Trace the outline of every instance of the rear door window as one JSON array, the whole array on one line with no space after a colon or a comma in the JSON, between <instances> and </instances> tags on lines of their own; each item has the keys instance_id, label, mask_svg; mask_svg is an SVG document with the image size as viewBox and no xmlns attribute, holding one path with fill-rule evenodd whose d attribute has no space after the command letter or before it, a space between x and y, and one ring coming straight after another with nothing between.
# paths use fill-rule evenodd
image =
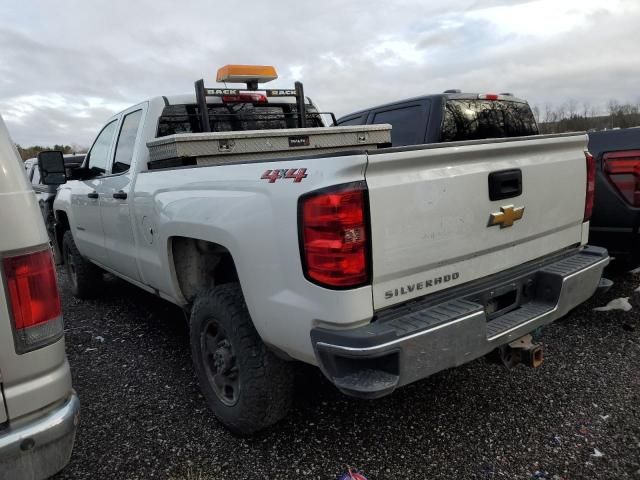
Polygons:
<instances>
[{"instance_id":1,"label":"rear door window","mask_svg":"<svg viewBox=\"0 0 640 480\"><path fill-rule=\"evenodd\" d=\"M426 125L426 119L428 115L428 111L423 104L413 104L384 110L375 111L371 124L392 124L391 139L393 147L399 146L421 144L424 140Z\"/></svg>"},{"instance_id":2,"label":"rear door window","mask_svg":"<svg viewBox=\"0 0 640 480\"><path fill-rule=\"evenodd\" d=\"M142 110L137 110L124 116L122 124L118 138L111 173L122 173L128 171L132 163L133 152L142 114Z\"/></svg>"},{"instance_id":3,"label":"rear door window","mask_svg":"<svg viewBox=\"0 0 640 480\"><path fill-rule=\"evenodd\" d=\"M518 137L538 134L538 129L532 112L528 104L519 102L510 101L471 99L453 99L445 102L440 142L446 142L493 138Z\"/></svg>"}]
</instances>

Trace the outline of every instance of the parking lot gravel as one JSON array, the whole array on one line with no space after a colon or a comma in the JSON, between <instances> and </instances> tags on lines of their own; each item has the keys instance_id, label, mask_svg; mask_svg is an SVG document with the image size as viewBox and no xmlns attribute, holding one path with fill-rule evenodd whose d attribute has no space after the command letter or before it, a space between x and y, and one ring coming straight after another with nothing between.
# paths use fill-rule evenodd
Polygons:
<instances>
[{"instance_id":1,"label":"parking lot gravel","mask_svg":"<svg viewBox=\"0 0 640 480\"><path fill-rule=\"evenodd\" d=\"M82 400L81 422L72 461L55 479L170 479L174 480L267 479L333 479L349 465L362 471L369 480L404 478L429 479L640 479L640 294L634 292L640 278L629 273L612 276L616 286L602 296L592 299L543 331L541 338L545 351L545 363L536 371L521 366L511 370L481 360L441 373L372 402L344 397L313 368L301 368L293 412L273 429L252 438L237 438L228 433L213 417L200 393L190 361L187 325L180 309L111 276L98 299L82 302L71 297L64 272L59 274L66 326L67 349L75 387ZM632 311L595 312L591 309L617 297L630 297Z\"/></svg>"}]
</instances>

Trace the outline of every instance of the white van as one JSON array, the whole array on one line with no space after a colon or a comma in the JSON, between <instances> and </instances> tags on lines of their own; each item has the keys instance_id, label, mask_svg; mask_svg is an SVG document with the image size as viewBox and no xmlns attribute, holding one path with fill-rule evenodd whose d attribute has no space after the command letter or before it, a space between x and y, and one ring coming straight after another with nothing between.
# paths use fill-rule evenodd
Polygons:
<instances>
[{"instance_id":1,"label":"white van","mask_svg":"<svg viewBox=\"0 0 640 480\"><path fill-rule=\"evenodd\" d=\"M0 117L0 480L34 480L46 478L61 470L68 462L72 452L79 415L79 399L72 388L70 370L65 353L62 312L51 249L38 204L33 190L27 181L22 163Z\"/></svg>"}]
</instances>

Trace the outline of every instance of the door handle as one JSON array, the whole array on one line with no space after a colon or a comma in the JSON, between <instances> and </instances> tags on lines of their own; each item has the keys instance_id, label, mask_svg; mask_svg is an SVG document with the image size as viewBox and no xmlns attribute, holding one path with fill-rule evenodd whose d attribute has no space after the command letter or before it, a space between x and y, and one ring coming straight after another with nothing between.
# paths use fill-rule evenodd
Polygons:
<instances>
[{"instance_id":1,"label":"door handle","mask_svg":"<svg viewBox=\"0 0 640 480\"><path fill-rule=\"evenodd\" d=\"M113 193L113 198L116 199L120 199L122 200L127 199L127 193L123 191L121 191Z\"/></svg>"},{"instance_id":2,"label":"door handle","mask_svg":"<svg viewBox=\"0 0 640 480\"><path fill-rule=\"evenodd\" d=\"M522 195L522 173L520 169L512 169L508 170L498 171L490 173L489 178L489 196L491 201L499 200L516 197Z\"/></svg>"},{"instance_id":3,"label":"door handle","mask_svg":"<svg viewBox=\"0 0 640 480\"><path fill-rule=\"evenodd\" d=\"M92 192L87 194L87 197L93 199L98 199L99 197L98 193L94 191Z\"/></svg>"}]
</instances>

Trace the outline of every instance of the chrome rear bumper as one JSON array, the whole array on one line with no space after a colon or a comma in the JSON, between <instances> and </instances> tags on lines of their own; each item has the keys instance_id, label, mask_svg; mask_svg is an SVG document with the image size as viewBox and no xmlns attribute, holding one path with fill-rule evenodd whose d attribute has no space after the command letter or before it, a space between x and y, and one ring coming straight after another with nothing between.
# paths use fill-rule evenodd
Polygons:
<instances>
[{"instance_id":1,"label":"chrome rear bumper","mask_svg":"<svg viewBox=\"0 0 640 480\"><path fill-rule=\"evenodd\" d=\"M470 284L451 296L439 296L435 301L429 297L385 310L370 324L356 329L341 331L317 328L310 333L318 363L326 376L345 394L367 398L376 398L390 393L398 387L483 356L495 349L558 319L593 295L599 285L603 270L610 260L606 249L588 246L511 272Z\"/></svg>"}]
</instances>

